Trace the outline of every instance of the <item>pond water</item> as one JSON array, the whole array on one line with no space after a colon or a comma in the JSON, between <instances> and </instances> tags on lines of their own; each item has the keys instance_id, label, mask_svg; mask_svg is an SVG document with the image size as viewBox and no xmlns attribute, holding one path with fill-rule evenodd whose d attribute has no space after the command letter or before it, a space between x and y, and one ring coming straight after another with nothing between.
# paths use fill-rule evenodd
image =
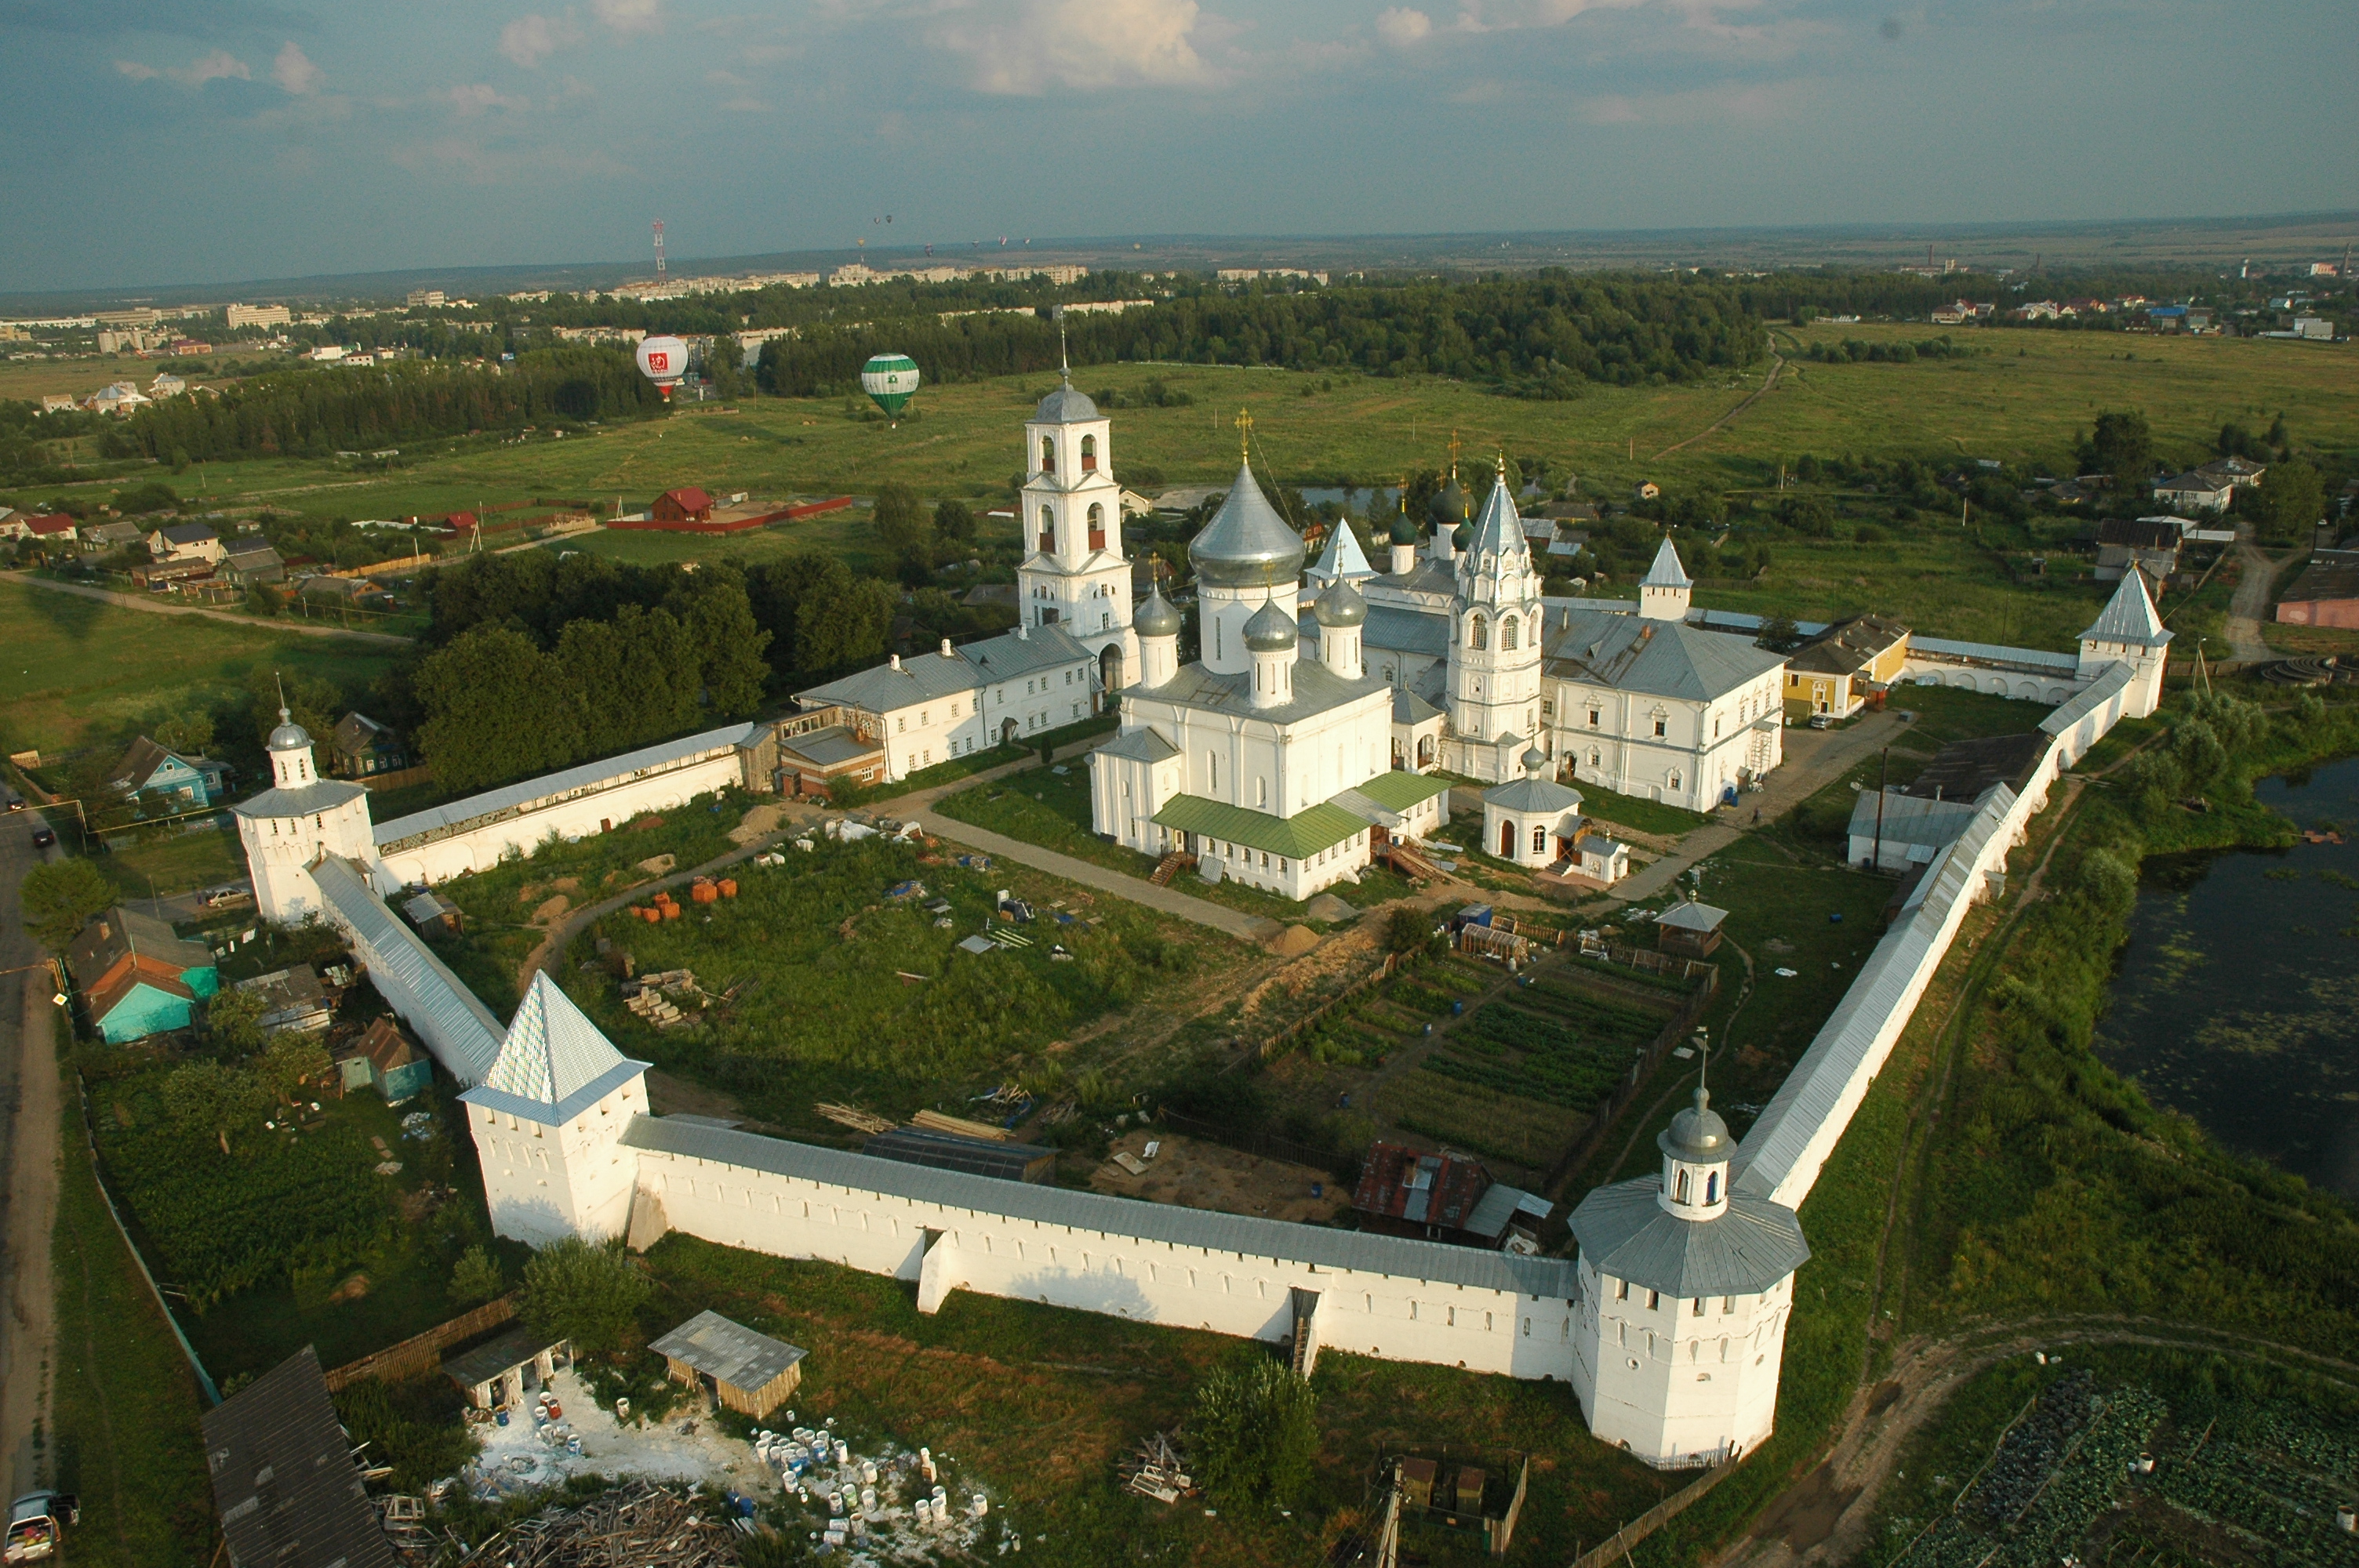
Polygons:
<instances>
[{"instance_id":1,"label":"pond water","mask_svg":"<svg viewBox=\"0 0 2359 1568\"><path fill-rule=\"evenodd\" d=\"M2342 827L2348 843L2299 843L2289 849L2149 858L2097 1047L2101 1059L2137 1081L2153 1102L2189 1114L2227 1149L2267 1160L2321 1187L2359 1199L2359 758L2322 766L2306 776L2262 781L2255 791L2263 802L2303 827Z\"/></svg>"}]
</instances>

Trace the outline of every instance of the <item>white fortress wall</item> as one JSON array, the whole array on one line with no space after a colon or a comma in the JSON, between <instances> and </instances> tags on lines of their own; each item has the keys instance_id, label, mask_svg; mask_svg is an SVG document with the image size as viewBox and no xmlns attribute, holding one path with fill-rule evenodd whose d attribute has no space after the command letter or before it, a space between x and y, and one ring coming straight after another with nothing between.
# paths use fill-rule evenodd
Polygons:
<instances>
[{"instance_id":1,"label":"white fortress wall","mask_svg":"<svg viewBox=\"0 0 2359 1568\"><path fill-rule=\"evenodd\" d=\"M641 1246L669 1229L772 1256L812 1259L919 1282L920 1310L932 1312L953 1289L1274 1342L1292 1333L1293 1292L1317 1293L1314 1332L1321 1346L1390 1359L1453 1366L1529 1379L1572 1379L1575 1264L1364 1233L1346 1232L967 1175L656 1118L637 1118L624 1137L638 1153L638 1185L629 1238Z\"/></svg>"},{"instance_id":2,"label":"white fortress wall","mask_svg":"<svg viewBox=\"0 0 2359 1568\"><path fill-rule=\"evenodd\" d=\"M551 835L570 839L609 830L643 813L671 809L698 795L734 785L762 784L759 754L769 736L768 725L748 723L723 727L473 795L375 827L379 886L388 891L413 884L430 884L497 864L510 851L527 854Z\"/></svg>"},{"instance_id":3,"label":"white fortress wall","mask_svg":"<svg viewBox=\"0 0 2359 1568\"><path fill-rule=\"evenodd\" d=\"M317 863L311 873L321 892L327 919L345 935L372 985L440 1064L464 1087L480 1083L490 1071L506 1033L505 1026L376 894L364 873L345 860L328 856Z\"/></svg>"},{"instance_id":4,"label":"white fortress wall","mask_svg":"<svg viewBox=\"0 0 2359 1568\"><path fill-rule=\"evenodd\" d=\"M2088 710L2066 719L2027 776L2020 795L2002 787L1991 795L1966 831L1925 871L1899 919L1878 944L1830 1019L1740 1144L1733 1166L1734 1189L1799 1209L1911 1016L1973 902L1994 892L2004 878L2006 856L2027 835L2030 819L2045 806L2055 778L2119 717L2121 695L2132 683L2129 666L2116 665L2090 687Z\"/></svg>"}]
</instances>

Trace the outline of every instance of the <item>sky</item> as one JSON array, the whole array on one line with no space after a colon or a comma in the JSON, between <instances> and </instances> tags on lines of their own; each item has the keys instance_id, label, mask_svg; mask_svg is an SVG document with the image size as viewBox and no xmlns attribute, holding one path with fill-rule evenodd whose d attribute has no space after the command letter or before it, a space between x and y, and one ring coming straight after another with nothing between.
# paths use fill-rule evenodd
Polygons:
<instances>
[{"instance_id":1,"label":"sky","mask_svg":"<svg viewBox=\"0 0 2359 1568\"><path fill-rule=\"evenodd\" d=\"M647 254L655 218L675 258L1018 237L1371 233L2052 221L2309 212L2359 206L2349 131L2359 44L2345 0L0 0L0 99L12 106L0 174L0 291L132 287L444 266L614 261Z\"/></svg>"}]
</instances>

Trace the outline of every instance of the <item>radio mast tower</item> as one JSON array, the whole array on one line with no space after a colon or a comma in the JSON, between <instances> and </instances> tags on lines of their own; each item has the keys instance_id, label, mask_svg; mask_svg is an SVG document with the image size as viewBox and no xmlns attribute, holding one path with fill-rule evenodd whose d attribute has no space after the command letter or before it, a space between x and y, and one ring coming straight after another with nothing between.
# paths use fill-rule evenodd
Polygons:
<instances>
[{"instance_id":1,"label":"radio mast tower","mask_svg":"<svg viewBox=\"0 0 2359 1568\"><path fill-rule=\"evenodd\" d=\"M666 279L666 265L664 251L664 222L656 220L652 224L654 238L654 247L657 282L660 284Z\"/></svg>"}]
</instances>

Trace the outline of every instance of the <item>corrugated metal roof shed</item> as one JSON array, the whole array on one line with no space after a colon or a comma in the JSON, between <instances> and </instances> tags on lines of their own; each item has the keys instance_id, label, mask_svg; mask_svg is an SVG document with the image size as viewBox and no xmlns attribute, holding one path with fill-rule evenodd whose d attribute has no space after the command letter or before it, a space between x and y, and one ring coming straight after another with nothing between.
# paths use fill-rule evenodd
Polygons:
<instances>
[{"instance_id":1,"label":"corrugated metal roof shed","mask_svg":"<svg viewBox=\"0 0 2359 1568\"><path fill-rule=\"evenodd\" d=\"M764 1335L707 1310L651 1343L650 1349L721 1382L749 1392L760 1390L807 1357L806 1350Z\"/></svg>"},{"instance_id":2,"label":"corrugated metal roof shed","mask_svg":"<svg viewBox=\"0 0 2359 1568\"><path fill-rule=\"evenodd\" d=\"M286 1568L397 1568L397 1561L340 1426L317 1355L307 1346L201 1417L207 1462L231 1559L237 1564Z\"/></svg>"},{"instance_id":3,"label":"corrugated metal roof shed","mask_svg":"<svg viewBox=\"0 0 2359 1568\"><path fill-rule=\"evenodd\" d=\"M902 1127L867 1139L863 1152L879 1158L1007 1181L1045 1182L1052 1180L1056 1152L1025 1144L973 1138L916 1127Z\"/></svg>"},{"instance_id":4,"label":"corrugated metal roof shed","mask_svg":"<svg viewBox=\"0 0 2359 1568\"><path fill-rule=\"evenodd\" d=\"M1087 1192L1004 1182L907 1164L734 1130L680 1124L670 1118L636 1117L622 1140L626 1146L682 1158L698 1159L982 1214L1014 1217L1113 1237L1125 1237L1246 1257L1285 1258L1320 1266L1569 1300L1577 1292L1573 1265L1561 1259L1521 1258L1431 1242L1162 1205Z\"/></svg>"}]
</instances>

